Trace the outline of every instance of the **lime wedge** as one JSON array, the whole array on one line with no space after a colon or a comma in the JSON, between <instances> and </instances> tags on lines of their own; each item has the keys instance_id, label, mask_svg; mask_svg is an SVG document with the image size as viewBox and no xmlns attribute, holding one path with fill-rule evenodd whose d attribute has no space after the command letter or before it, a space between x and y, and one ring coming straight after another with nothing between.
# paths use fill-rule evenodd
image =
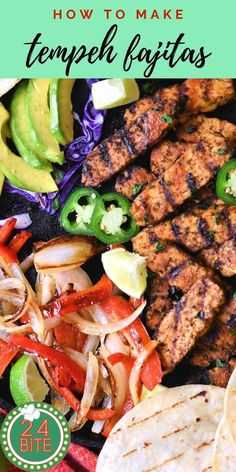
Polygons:
<instances>
[{"instance_id":1,"label":"lime wedge","mask_svg":"<svg viewBox=\"0 0 236 472\"><path fill-rule=\"evenodd\" d=\"M140 401L142 401L146 399L154 396L164 390L168 388L166 387L161 384L158 384L152 391L148 390L144 385L142 388L141 394Z\"/></svg>"},{"instance_id":2,"label":"lime wedge","mask_svg":"<svg viewBox=\"0 0 236 472\"><path fill-rule=\"evenodd\" d=\"M147 279L146 258L134 253L129 252L122 248L118 248L106 252L102 254L102 261L105 272L117 287L126 294L135 298L140 298L146 289L147 283Z\"/></svg>"},{"instance_id":3,"label":"lime wedge","mask_svg":"<svg viewBox=\"0 0 236 472\"><path fill-rule=\"evenodd\" d=\"M30 356L24 355L15 363L11 369L10 374L10 389L13 399L17 406L25 403L33 401L40 402L44 400L49 390L48 386L40 374L33 359Z\"/></svg>"},{"instance_id":4,"label":"lime wedge","mask_svg":"<svg viewBox=\"0 0 236 472\"><path fill-rule=\"evenodd\" d=\"M134 101L138 100L140 94L138 86L134 79L106 79L92 84L92 97L94 106L96 110L103 109L108 109L131 103Z\"/></svg>"}]
</instances>

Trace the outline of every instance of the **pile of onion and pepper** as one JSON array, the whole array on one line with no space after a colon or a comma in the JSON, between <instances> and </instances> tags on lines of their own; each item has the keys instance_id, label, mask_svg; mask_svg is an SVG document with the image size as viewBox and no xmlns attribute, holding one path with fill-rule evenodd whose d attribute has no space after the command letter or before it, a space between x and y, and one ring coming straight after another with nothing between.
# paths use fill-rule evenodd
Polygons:
<instances>
[{"instance_id":1,"label":"pile of onion and pepper","mask_svg":"<svg viewBox=\"0 0 236 472\"><path fill-rule=\"evenodd\" d=\"M108 248L90 236L63 236L45 243L36 243L32 254L20 263L18 255L25 243L31 236L30 231L21 231L12 238L12 233L16 220L12 217L0 229L0 303L1 307L0 326L0 376L2 376L9 365L22 355L27 354L33 357L40 372L50 387L51 402L65 414L70 414L69 423L72 431L80 429L88 419L94 422L92 430L107 436L120 417L140 401L142 385L151 391L161 382L162 376L160 361L156 349L157 341L151 340L139 316L145 307L143 299L138 300L128 299L119 291L105 274L94 286L87 273L80 266L90 258ZM35 289L30 285L25 274L33 264L37 274ZM113 201L114 196L109 197L107 201ZM101 207L106 200L99 201Z\"/></svg>"}]
</instances>

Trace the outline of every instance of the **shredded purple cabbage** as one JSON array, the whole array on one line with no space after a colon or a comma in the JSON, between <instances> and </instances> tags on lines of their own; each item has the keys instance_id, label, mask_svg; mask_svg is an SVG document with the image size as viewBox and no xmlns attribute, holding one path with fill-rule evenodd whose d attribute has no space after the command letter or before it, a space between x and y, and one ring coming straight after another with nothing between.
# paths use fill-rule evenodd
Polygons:
<instances>
[{"instance_id":1,"label":"shredded purple cabbage","mask_svg":"<svg viewBox=\"0 0 236 472\"><path fill-rule=\"evenodd\" d=\"M74 112L74 117L81 129L81 135L64 148L65 156L65 164L54 172L54 177L57 183L59 191L46 194L30 192L16 187L6 180L3 188L10 193L15 193L24 196L29 202L38 203L39 207L51 215L56 213L63 204L69 194L74 188L80 177L80 172L82 164L87 154L91 152L100 139L106 114L106 111L97 111L93 106L91 91L91 85L100 79L86 79L89 91L82 117Z\"/></svg>"}]
</instances>

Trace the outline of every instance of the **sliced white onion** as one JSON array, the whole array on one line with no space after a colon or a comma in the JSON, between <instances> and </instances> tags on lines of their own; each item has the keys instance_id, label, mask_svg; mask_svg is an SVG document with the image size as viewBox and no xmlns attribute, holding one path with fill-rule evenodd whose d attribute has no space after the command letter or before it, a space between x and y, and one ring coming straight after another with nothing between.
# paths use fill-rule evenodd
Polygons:
<instances>
[{"instance_id":1,"label":"sliced white onion","mask_svg":"<svg viewBox=\"0 0 236 472\"><path fill-rule=\"evenodd\" d=\"M25 324L21 325L17 325L13 323L5 324L0 321L0 332L12 334L14 333L19 334L27 334L32 332L32 328L30 323Z\"/></svg>"},{"instance_id":2,"label":"sliced white onion","mask_svg":"<svg viewBox=\"0 0 236 472\"><path fill-rule=\"evenodd\" d=\"M59 317L51 317L53 318L48 318L44 319L44 322L45 330L49 330L53 329L60 324L60 320L61 321Z\"/></svg>"},{"instance_id":3,"label":"sliced white onion","mask_svg":"<svg viewBox=\"0 0 236 472\"><path fill-rule=\"evenodd\" d=\"M81 400L80 413L81 417L85 418L91 406L96 393L98 382L99 372L99 368L97 359L94 355L94 354L90 352L89 355L87 366L86 378L85 383L83 395Z\"/></svg>"},{"instance_id":4,"label":"sliced white onion","mask_svg":"<svg viewBox=\"0 0 236 472\"><path fill-rule=\"evenodd\" d=\"M138 389L140 377L140 373L143 365L146 360L150 355L156 348L158 344L158 340L151 340L145 345L143 349L139 354L134 363L133 367L132 367L129 379L129 387L132 398L134 405L138 404L140 400L138 393Z\"/></svg>"},{"instance_id":5,"label":"sliced white onion","mask_svg":"<svg viewBox=\"0 0 236 472\"><path fill-rule=\"evenodd\" d=\"M73 286L74 290L79 291L83 290L92 286L92 283L88 275L82 268L78 267L76 267L76 268L68 270L60 271L51 271L50 274L54 279L55 281L57 290L59 295L63 292L65 291L65 287L69 284L73 284Z\"/></svg>"},{"instance_id":6,"label":"sliced white onion","mask_svg":"<svg viewBox=\"0 0 236 472\"><path fill-rule=\"evenodd\" d=\"M127 390L128 380L126 371L123 365L119 364L112 366L108 359L109 353L103 344L100 349L101 360L106 368L109 374L110 384L112 393L113 405L112 405L115 410L118 411L122 408L126 394Z\"/></svg>"},{"instance_id":7,"label":"sliced white onion","mask_svg":"<svg viewBox=\"0 0 236 472\"><path fill-rule=\"evenodd\" d=\"M87 355L83 353L77 351L71 348L64 348L64 350L69 357L84 370L86 371L87 369L88 360L87 359Z\"/></svg>"},{"instance_id":8,"label":"sliced white onion","mask_svg":"<svg viewBox=\"0 0 236 472\"><path fill-rule=\"evenodd\" d=\"M100 434L102 431L105 424L107 420L95 420L91 429L91 430L93 433ZM111 395L106 395L104 398L102 405L102 408L112 408L112 399Z\"/></svg>"},{"instance_id":9,"label":"sliced white onion","mask_svg":"<svg viewBox=\"0 0 236 472\"><path fill-rule=\"evenodd\" d=\"M51 400L52 406L57 409L64 415L65 415L69 412L70 408L70 407L64 399L53 389L51 389Z\"/></svg>"},{"instance_id":10,"label":"sliced white onion","mask_svg":"<svg viewBox=\"0 0 236 472\"><path fill-rule=\"evenodd\" d=\"M106 420L96 420L96 422L95 420L91 429L92 432L96 434L100 434L101 433L106 422Z\"/></svg>"},{"instance_id":11,"label":"sliced white onion","mask_svg":"<svg viewBox=\"0 0 236 472\"><path fill-rule=\"evenodd\" d=\"M33 265L33 253L32 253L26 257L20 264L20 267L23 273L27 272Z\"/></svg>"},{"instance_id":12,"label":"sliced white onion","mask_svg":"<svg viewBox=\"0 0 236 472\"><path fill-rule=\"evenodd\" d=\"M120 334L121 333L114 333L112 334L108 334L105 339L104 343L110 354L117 353L122 353L128 356L130 355L131 350L129 346L124 344L121 339Z\"/></svg>"},{"instance_id":13,"label":"sliced white onion","mask_svg":"<svg viewBox=\"0 0 236 472\"><path fill-rule=\"evenodd\" d=\"M136 309L131 315L118 321L107 323L106 325L86 320L76 313L72 313L64 318L77 325L81 332L85 334L102 336L107 334L116 332L121 330L125 328L131 324L142 312L145 306L146 306L146 302L143 302L141 306Z\"/></svg>"},{"instance_id":14,"label":"sliced white onion","mask_svg":"<svg viewBox=\"0 0 236 472\"><path fill-rule=\"evenodd\" d=\"M32 328L34 332L35 333L36 333L40 341L44 340L45 332L45 321L42 315L41 311L36 303L32 301L28 310Z\"/></svg>"},{"instance_id":15,"label":"sliced white onion","mask_svg":"<svg viewBox=\"0 0 236 472\"><path fill-rule=\"evenodd\" d=\"M15 264L10 264L10 266L9 267L13 276L22 281L30 294L33 300L36 300L36 295L34 291L26 278L19 264L13 263Z\"/></svg>"},{"instance_id":16,"label":"sliced white onion","mask_svg":"<svg viewBox=\"0 0 236 472\"><path fill-rule=\"evenodd\" d=\"M47 242L39 243L35 243L34 262L37 271L51 272L59 270L59 271L71 269L79 266L83 264L93 256L100 252L104 246L95 239L96 238L79 236L62 236L53 239Z\"/></svg>"},{"instance_id":17,"label":"sliced white onion","mask_svg":"<svg viewBox=\"0 0 236 472\"><path fill-rule=\"evenodd\" d=\"M16 220L15 230L16 229L25 229L31 225L32 223L32 221L29 215L29 213L24 213L20 214L17 214L5 219L1 219L0 222L0 226L1 226L10 218L15 218Z\"/></svg>"},{"instance_id":18,"label":"sliced white onion","mask_svg":"<svg viewBox=\"0 0 236 472\"><path fill-rule=\"evenodd\" d=\"M96 336L90 335L92 336L88 336L85 342L83 347L82 352L86 354L87 353L91 352L95 353L99 345L100 340L99 337L100 336Z\"/></svg>"},{"instance_id":19,"label":"sliced white onion","mask_svg":"<svg viewBox=\"0 0 236 472\"><path fill-rule=\"evenodd\" d=\"M13 305L17 306L17 310L12 313L10 312L2 317L1 321L9 321L14 322L18 320L27 311L30 301L30 295L27 288L22 281L14 277L6 277L0 280L0 299Z\"/></svg>"},{"instance_id":20,"label":"sliced white onion","mask_svg":"<svg viewBox=\"0 0 236 472\"><path fill-rule=\"evenodd\" d=\"M55 280L48 274L40 273L37 275L36 286L36 291L37 303L40 305L45 305L50 302L53 297L55 296L56 292L56 287Z\"/></svg>"}]
</instances>

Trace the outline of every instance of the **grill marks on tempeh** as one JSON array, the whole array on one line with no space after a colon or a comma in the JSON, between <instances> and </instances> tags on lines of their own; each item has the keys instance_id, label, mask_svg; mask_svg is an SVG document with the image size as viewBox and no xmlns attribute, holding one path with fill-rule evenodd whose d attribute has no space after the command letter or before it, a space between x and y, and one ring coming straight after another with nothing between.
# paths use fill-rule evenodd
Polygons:
<instances>
[{"instance_id":1,"label":"grill marks on tempeh","mask_svg":"<svg viewBox=\"0 0 236 472\"><path fill-rule=\"evenodd\" d=\"M127 109L125 113L125 120L128 122L137 119L138 116L154 106L160 100L173 98L178 101L180 113L184 115L180 118L182 119L189 114L196 114L200 112L207 112L215 110L219 106L223 105L233 98L235 93L234 89L233 80L229 79L187 79L181 84L174 85L157 91L154 96L138 100Z\"/></svg>"},{"instance_id":2,"label":"grill marks on tempeh","mask_svg":"<svg viewBox=\"0 0 236 472\"><path fill-rule=\"evenodd\" d=\"M181 155L173 165L163 173L160 179L155 181L136 198L132 204L131 211L138 225L143 226L160 221L173 212L182 204L191 197L194 192L206 185L216 174L219 169L229 160L232 155L232 149L229 149L227 143L223 137L217 135L212 142L187 143L183 144L183 151ZM223 149L223 154L219 150Z\"/></svg>"},{"instance_id":3,"label":"grill marks on tempeh","mask_svg":"<svg viewBox=\"0 0 236 472\"><path fill-rule=\"evenodd\" d=\"M231 357L235 355L236 351L236 301L233 297L222 309L218 317L217 317L214 325L210 332L205 335L199 342L192 354L189 362L195 366L206 367L213 365L219 358L224 366L224 362L228 362Z\"/></svg>"},{"instance_id":4,"label":"grill marks on tempeh","mask_svg":"<svg viewBox=\"0 0 236 472\"><path fill-rule=\"evenodd\" d=\"M223 136L226 140L228 144L235 148L236 144L236 125L225 120L221 120L217 118L208 118L203 115L199 115L189 119L176 129L176 136L178 140L188 142L198 142L203 140L206 141L212 139L212 135L215 136L219 135Z\"/></svg>"},{"instance_id":5,"label":"grill marks on tempeh","mask_svg":"<svg viewBox=\"0 0 236 472\"><path fill-rule=\"evenodd\" d=\"M183 213L169 221L164 222L152 227L152 232L154 232L157 238L161 238L170 241L179 243L187 248L192 252L196 252L207 247L222 244L231 239L236 238L236 207L224 205L221 201L221 205L205 210L198 210L195 215L191 210L185 213Z\"/></svg>"},{"instance_id":6,"label":"grill marks on tempeh","mask_svg":"<svg viewBox=\"0 0 236 472\"><path fill-rule=\"evenodd\" d=\"M236 275L236 242L234 238L220 245L216 245L212 247L207 249L203 249L199 254L203 262L208 266L215 270L219 271L223 276L227 277L231 277Z\"/></svg>"},{"instance_id":7,"label":"grill marks on tempeh","mask_svg":"<svg viewBox=\"0 0 236 472\"><path fill-rule=\"evenodd\" d=\"M133 105L125 114L126 124L110 137L106 139L93 150L87 157L83 165L82 178L83 184L87 186L97 186L109 179L125 168L135 160L138 156L143 154L151 147L161 140L168 130L172 128L175 124L180 112L195 114L195 113L209 111L214 109L218 106L224 104L234 96L233 80L223 79L189 79L181 84L161 90L152 98L142 100Z\"/></svg>"},{"instance_id":8,"label":"grill marks on tempeh","mask_svg":"<svg viewBox=\"0 0 236 472\"><path fill-rule=\"evenodd\" d=\"M155 330L155 336L159 342L158 351L161 357L164 368L168 371L173 370L176 364L180 362L187 353L195 344L198 338L204 334L209 328L217 310L224 300L223 291L214 280L212 272L195 261L191 257L178 247L157 238L150 228L146 228L133 239L133 247L136 252L147 257L148 267L157 275L151 283L149 305L147 313L147 323L150 328Z\"/></svg>"},{"instance_id":9,"label":"grill marks on tempeh","mask_svg":"<svg viewBox=\"0 0 236 472\"><path fill-rule=\"evenodd\" d=\"M163 138L166 133L175 124L176 111L177 103L173 100L160 102L153 108L142 114L134 121L124 125L121 129L117 130L112 136L106 139L100 144L86 157L82 171L82 183L86 186L90 186L95 187L106 181L124 169L135 160L138 156L143 154L158 141ZM168 122L164 119L168 115Z\"/></svg>"},{"instance_id":10,"label":"grill marks on tempeh","mask_svg":"<svg viewBox=\"0 0 236 472\"><path fill-rule=\"evenodd\" d=\"M154 177L152 173L144 168L140 166L134 166L129 167L122 172L117 178L115 186L115 190L120 193L128 199L133 200L138 193L148 184L152 181Z\"/></svg>"},{"instance_id":11,"label":"grill marks on tempeh","mask_svg":"<svg viewBox=\"0 0 236 472\"><path fill-rule=\"evenodd\" d=\"M159 325L155 333L155 336L159 342L158 349L164 371L168 372L173 370L176 366L194 346L198 337L202 336L209 328L214 318L216 311L223 302L224 298L223 291L217 284L207 277L204 277L195 282L189 290L181 299L165 316Z\"/></svg>"}]
</instances>

